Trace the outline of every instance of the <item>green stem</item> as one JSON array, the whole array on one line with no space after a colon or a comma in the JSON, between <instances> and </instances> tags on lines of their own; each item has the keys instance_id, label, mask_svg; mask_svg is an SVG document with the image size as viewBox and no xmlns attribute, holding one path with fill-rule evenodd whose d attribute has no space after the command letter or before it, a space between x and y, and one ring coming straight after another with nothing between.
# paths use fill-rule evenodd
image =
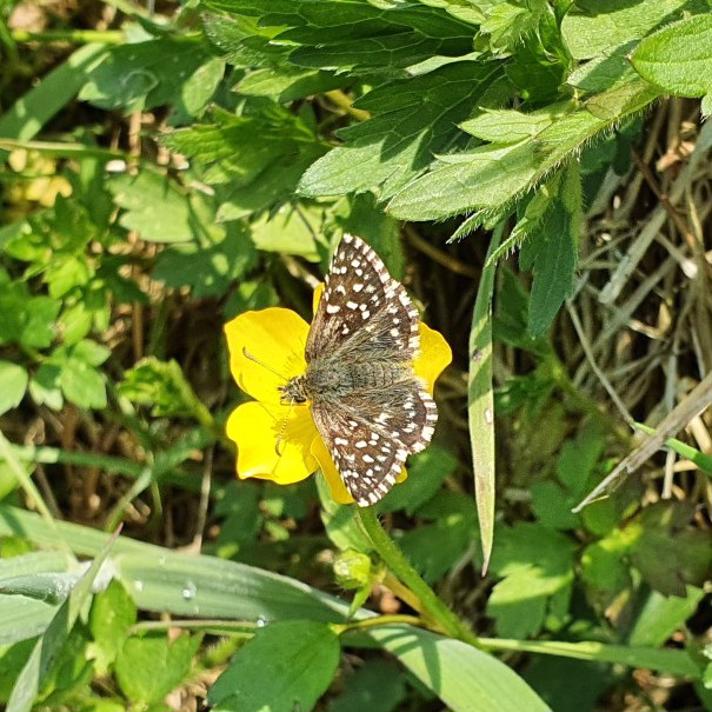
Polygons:
<instances>
[{"instance_id":1,"label":"green stem","mask_svg":"<svg viewBox=\"0 0 712 712\"><path fill-rule=\"evenodd\" d=\"M398 624L406 624L421 627L427 627L422 619L416 616L401 614L387 614L385 615L375 616L354 621L343 624L331 624L332 630L338 635L348 632L356 631L370 628Z\"/></svg>"},{"instance_id":2,"label":"green stem","mask_svg":"<svg viewBox=\"0 0 712 712\"><path fill-rule=\"evenodd\" d=\"M417 596L427 617L437 624L440 629L449 636L479 647L478 639L469 628L437 595L423 579L408 561L403 553L388 535L379 522L376 514L372 508L357 508L355 517L371 541L375 549L390 571Z\"/></svg>"},{"instance_id":3,"label":"green stem","mask_svg":"<svg viewBox=\"0 0 712 712\"><path fill-rule=\"evenodd\" d=\"M12 39L16 42L55 42L59 41L75 43L80 43L123 44L126 40L124 32L115 30L55 30L40 32L32 32L18 29L11 32Z\"/></svg>"}]
</instances>

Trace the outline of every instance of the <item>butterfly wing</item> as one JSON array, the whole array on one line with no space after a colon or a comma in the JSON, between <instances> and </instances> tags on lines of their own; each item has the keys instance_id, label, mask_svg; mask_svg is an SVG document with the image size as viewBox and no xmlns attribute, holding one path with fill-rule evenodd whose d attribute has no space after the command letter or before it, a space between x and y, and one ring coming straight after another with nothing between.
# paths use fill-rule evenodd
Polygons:
<instances>
[{"instance_id":1,"label":"butterfly wing","mask_svg":"<svg viewBox=\"0 0 712 712\"><path fill-rule=\"evenodd\" d=\"M315 400L312 407L313 418L322 438L327 446L348 490L361 507L376 503L393 487L408 455L423 450L431 440L437 418L437 409L434 401L416 378L410 377L382 389L361 389L339 399L338 403L325 399Z\"/></svg>"},{"instance_id":2,"label":"butterfly wing","mask_svg":"<svg viewBox=\"0 0 712 712\"><path fill-rule=\"evenodd\" d=\"M359 238L345 234L333 257L330 270L325 279L325 288L311 326L306 348L307 362L326 356L335 357L345 350L353 358L366 354L369 359L411 361L419 348L419 317L403 286L389 274L384 264L372 248Z\"/></svg>"},{"instance_id":3,"label":"butterfly wing","mask_svg":"<svg viewBox=\"0 0 712 712\"><path fill-rule=\"evenodd\" d=\"M436 404L412 372L412 361L419 348L419 317L403 286L391 277L383 263L370 246L355 236L345 234L334 255L323 294L313 321L306 347L306 359L321 372L331 373L372 374L380 368L390 374L387 381L376 386L367 384L379 380L364 378L363 384L348 391L336 393L327 388L321 389L312 398L312 412L315 423L349 491L360 506L367 506L380 500L394 485L408 455L423 450L432 437L437 416Z\"/></svg>"}]
</instances>

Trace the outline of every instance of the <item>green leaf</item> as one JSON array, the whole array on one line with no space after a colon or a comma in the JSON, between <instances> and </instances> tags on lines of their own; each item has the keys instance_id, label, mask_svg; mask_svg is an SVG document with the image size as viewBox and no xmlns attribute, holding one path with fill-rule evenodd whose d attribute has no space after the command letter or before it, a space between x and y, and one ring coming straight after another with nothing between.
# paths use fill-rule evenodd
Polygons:
<instances>
[{"instance_id":1,"label":"green leaf","mask_svg":"<svg viewBox=\"0 0 712 712\"><path fill-rule=\"evenodd\" d=\"M265 214L251 225L252 239L256 248L268 252L298 255L315 262L319 260L319 254L316 237L320 231L319 226L321 215L319 211L286 204L279 208L272 214Z\"/></svg>"},{"instance_id":2,"label":"green leaf","mask_svg":"<svg viewBox=\"0 0 712 712\"><path fill-rule=\"evenodd\" d=\"M441 492L417 512L420 517L433 520L432 524L422 525L403 534L399 542L409 560L427 581L432 582L436 581L461 559L474 543L475 531L474 510L470 498L462 494L451 492Z\"/></svg>"},{"instance_id":3,"label":"green leaf","mask_svg":"<svg viewBox=\"0 0 712 712\"><path fill-rule=\"evenodd\" d=\"M260 712L268 708L272 712L292 712L296 708L310 711L330 685L339 663L340 649L338 638L328 625L309 621L292 620L272 624L256 631L254 638L239 650L228 668L210 689L208 700L216 712Z\"/></svg>"},{"instance_id":4,"label":"green leaf","mask_svg":"<svg viewBox=\"0 0 712 712\"><path fill-rule=\"evenodd\" d=\"M345 690L339 695L331 700L327 712L362 712L366 709L370 712L394 712L404 700L406 693L404 676L393 662L379 659L369 659L352 674L345 679Z\"/></svg>"},{"instance_id":5,"label":"green leaf","mask_svg":"<svg viewBox=\"0 0 712 712\"><path fill-rule=\"evenodd\" d=\"M193 160L201 169L206 183L226 186L218 194L220 205L217 217L221 220L235 220L271 206L292 196L298 180L305 169L325 151L325 146L316 140L311 127L303 118L278 105L269 103L250 113L237 117L222 111L213 112L211 124L196 124L168 135L163 139L166 145Z\"/></svg>"},{"instance_id":6,"label":"green leaf","mask_svg":"<svg viewBox=\"0 0 712 712\"><path fill-rule=\"evenodd\" d=\"M71 356L61 364L61 373L59 377L59 382L63 394L65 398L81 408L91 408L100 409L106 407L107 401L105 376L97 369L79 358Z\"/></svg>"},{"instance_id":7,"label":"green leaf","mask_svg":"<svg viewBox=\"0 0 712 712\"><path fill-rule=\"evenodd\" d=\"M529 262L532 266L534 274L529 306L528 331L535 337L543 333L553 320L562 304L573 288L573 280L577 257L579 233L581 229L581 196L580 181L577 164L573 164L565 171L558 195L536 227L538 234L534 234L526 244L519 262Z\"/></svg>"},{"instance_id":8,"label":"green leaf","mask_svg":"<svg viewBox=\"0 0 712 712\"><path fill-rule=\"evenodd\" d=\"M243 276L256 262L255 248L250 236L242 225L235 223L227 226L222 238L204 240L202 245L198 240L167 247L158 256L152 275L154 279L161 281L169 288L190 287L194 298L199 299L207 297L222 296L228 289L233 280Z\"/></svg>"},{"instance_id":9,"label":"green leaf","mask_svg":"<svg viewBox=\"0 0 712 712\"><path fill-rule=\"evenodd\" d=\"M546 112L537 112L525 113L514 110L500 110L490 109L472 119L462 122L460 126L463 130L480 139L487 142L502 144L511 144L535 136L541 131L551 125L554 120L554 116Z\"/></svg>"},{"instance_id":10,"label":"green leaf","mask_svg":"<svg viewBox=\"0 0 712 712\"><path fill-rule=\"evenodd\" d=\"M624 91L614 90L593 97L586 102L583 108L569 111L563 106L551 106L542 112L555 118L551 124L532 137L515 144L490 144L459 153L445 155L423 175L411 181L396 193L387 206L387 211L398 218L410 220L435 220L478 209L492 212L502 210L518 197L537 184L563 161L571 157L595 136L612 127L624 117L640 110L657 98L659 92L641 79L624 86Z\"/></svg>"},{"instance_id":11,"label":"green leaf","mask_svg":"<svg viewBox=\"0 0 712 712\"><path fill-rule=\"evenodd\" d=\"M98 593L93 602L88 623L94 640L87 653L94 659L98 675L106 674L109 667L116 659L130 628L137 621L136 606L119 581L112 581L104 592Z\"/></svg>"},{"instance_id":12,"label":"green leaf","mask_svg":"<svg viewBox=\"0 0 712 712\"><path fill-rule=\"evenodd\" d=\"M685 597L673 596L667 596L653 590L649 593L640 610L626 641L632 646L641 646L660 647L678 630L684 626L686 620L694 614L704 594L703 589L688 585Z\"/></svg>"},{"instance_id":13,"label":"green leaf","mask_svg":"<svg viewBox=\"0 0 712 712\"><path fill-rule=\"evenodd\" d=\"M205 44L190 38L165 36L148 41L111 47L103 61L89 72L88 81L81 90L79 98L103 109L122 109L127 113L135 111L145 111L155 107L170 104L190 115L198 112L210 98L217 84L215 75L222 74L220 66L209 53Z\"/></svg>"},{"instance_id":14,"label":"green leaf","mask_svg":"<svg viewBox=\"0 0 712 712\"><path fill-rule=\"evenodd\" d=\"M184 417L195 415L196 409L200 404L191 386L186 379L179 364L174 360L166 362L150 356L142 359L132 368L125 372L124 379L118 386L119 393L134 403L151 407L151 414L155 417L177 416Z\"/></svg>"},{"instance_id":15,"label":"green leaf","mask_svg":"<svg viewBox=\"0 0 712 712\"><path fill-rule=\"evenodd\" d=\"M605 447L604 435L595 423L588 423L578 434L575 440L567 440L561 449L556 466L556 481L549 480L537 483L531 488L533 509L541 523L552 528L563 529L574 529L579 524L579 516L572 513L571 509L575 506L589 487L589 483Z\"/></svg>"},{"instance_id":16,"label":"green leaf","mask_svg":"<svg viewBox=\"0 0 712 712\"><path fill-rule=\"evenodd\" d=\"M191 221L192 213L188 197L179 191L167 177L151 170L143 170L136 176L125 175L117 176L109 182L108 187L113 195L115 204L124 210L119 221L124 228L137 231L142 239L154 242L187 242L193 238L194 228Z\"/></svg>"},{"instance_id":17,"label":"green leaf","mask_svg":"<svg viewBox=\"0 0 712 712\"><path fill-rule=\"evenodd\" d=\"M686 584L701 585L712 562L712 549L709 545L709 539L704 532L689 526L693 508L685 503L670 503L662 501L643 510L637 522L633 523L634 530L640 527L641 533L632 547L631 559L648 583L655 589L664 594L682 596L686 596Z\"/></svg>"},{"instance_id":18,"label":"green leaf","mask_svg":"<svg viewBox=\"0 0 712 712\"><path fill-rule=\"evenodd\" d=\"M343 621L348 611L344 602L292 579L246 565L207 556L186 556L155 546L119 537L113 558L119 576L140 608L179 615L270 621L284 619L307 618L320 621ZM365 640L361 636L359 644L371 646L375 643L395 655L408 670L456 712L522 712L550 712L548 708L516 673L499 660L462 642L446 638L422 629L405 626L390 626L371 630ZM57 531L37 515L0 504L0 536L22 535L39 545L50 546L56 541ZM91 554L99 550L107 535L85 527L58 522L59 531L78 553Z\"/></svg>"},{"instance_id":19,"label":"green leaf","mask_svg":"<svg viewBox=\"0 0 712 712\"><path fill-rule=\"evenodd\" d=\"M343 87L348 81L346 77L319 70L301 69L287 66L265 68L250 72L239 82L235 88L241 95L269 97L281 103L288 103L308 96L327 92L332 89Z\"/></svg>"},{"instance_id":20,"label":"green leaf","mask_svg":"<svg viewBox=\"0 0 712 712\"><path fill-rule=\"evenodd\" d=\"M635 69L643 78L670 93L688 97L700 97L712 91L712 16L707 10L707 14L696 16L669 26L642 40L631 56L631 61Z\"/></svg>"},{"instance_id":21,"label":"green leaf","mask_svg":"<svg viewBox=\"0 0 712 712\"><path fill-rule=\"evenodd\" d=\"M299 192L308 196L336 195L379 188L379 198L389 198L429 167L435 154L463 145L467 138L456 126L471 114L488 86L501 75L500 66L459 61L422 76L390 82L374 89L356 102L356 107L373 113L373 118L358 125L353 125L341 132L345 145L333 149L305 172L299 184Z\"/></svg>"},{"instance_id":22,"label":"green leaf","mask_svg":"<svg viewBox=\"0 0 712 712\"><path fill-rule=\"evenodd\" d=\"M474 28L439 10L413 4L380 6L370 3L358 3L327 0L317 3L306 0L207 0L206 6L236 15L258 15L260 27L275 28L273 41L282 45L286 43L296 47L289 55L289 60L295 65L330 69L339 67L383 70L393 67L405 67L435 55L454 56L467 54L471 50Z\"/></svg>"},{"instance_id":23,"label":"green leaf","mask_svg":"<svg viewBox=\"0 0 712 712\"><path fill-rule=\"evenodd\" d=\"M182 635L170 642L164 633L159 633L127 638L116 658L115 674L122 691L128 699L134 702L149 704L159 702L170 692L181 684L190 671L193 657L201 642L201 636Z\"/></svg>"},{"instance_id":24,"label":"green leaf","mask_svg":"<svg viewBox=\"0 0 712 712\"><path fill-rule=\"evenodd\" d=\"M26 369L21 366L8 361L0 360L0 415L18 406L24 396L28 383L29 378Z\"/></svg>"},{"instance_id":25,"label":"green leaf","mask_svg":"<svg viewBox=\"0 0 712 712\"><path fill-rule=\"evenodd\" d=\"M433 498L441 488L444 480L453 474L457 466L457 460L451 452L438 445L434 444L421 454L410 462L408 469L408 478L390 491L379 506L379 512L392 512L403 509L410 517Z\"/></svg>"},{"instance_id":26,"label":"green leaf","mask_svg":"<svg viewBox=\"0 0 712 712\"><path fill-rule=\"evenodd\" d=\"M522 678L498 659L461 641L443 637L425 630L418 630L401 626L391 626L372 630L370 634L383 648L393 654L420 680L436 693L448 708L456 712L551 712L550 708L535 693Z\"/></svg>"},{"instance_id":27,"label":"green leaf","mask_svg":"<svg viewBox=\"0 0 712 712\"><path fill-rule=\"evenodd\" d=\"M16 595L0 595L0 645L8 645L20 641L36 637L44 632L56 613L57 606L49 604L37 599Z\"/></svg>"},{"instance_id":28,"label":"green leaf","mask_svg":"<svg viewBox=\"0 0 712 712\"><path fill-rule=\"evenodd\" d=\"M554 531L534 523L519 523L511 527L504 527L496 532L498 544L493 553L491 569L503 579L495 585L487 605L487 613L495 619L497 631L502 635L523 638L536 634L544 626L546 618L550 616L554 624L560 624L566 616L573 578L573 544L568 538Z\"/></svg>"},{"instance_id":29,"label":"green leaf","mask_svg":"<svg viewBox=\"0 0 712 712\"><path fill-rule=\"evenodd\" d=\"M643 0L631 3L622 3L618 0L586 0L576 4L579 10L567 14L562 21L561 30L567 46L575 59L586 59L609 52L619 46L646 35L663 21L672 19L684 9L700 6L695 0Z\"/></svg>"},{"instance_id":30,"label":"green leaf","mask_svg":"<svg viewBox=\"0 0 712 712\"><path fill-rule=\"evenodd\" d=\"M37 405L45 405L54 410L60 410L64 402L60 385L61 368L57 365L44 363L37 370L30 379L29 386L29 394Z\"/></svg>"}]
</instances>

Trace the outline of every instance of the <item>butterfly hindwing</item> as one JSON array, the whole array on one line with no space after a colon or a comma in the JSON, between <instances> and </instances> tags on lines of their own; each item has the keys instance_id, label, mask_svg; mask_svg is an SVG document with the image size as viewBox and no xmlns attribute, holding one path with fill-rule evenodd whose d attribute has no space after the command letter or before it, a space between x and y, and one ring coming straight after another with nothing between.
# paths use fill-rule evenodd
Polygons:
<instances>
[{"instance_id":1,"label":"butterfly hindwing","mask_svg":"<svg viewBox=\"0 0 712 712\"><path fill-rule=\"evenodd\" d=\"M315 422L347 487L359 505L364 506L377 502L391 489L409 454L418 452L425 448L432 437L437 416L435 403L416 378L411 377L390 385L387 389L366 389L352 392L337 403L315 399L312 409Z\"/></svg>"}]
</instances>

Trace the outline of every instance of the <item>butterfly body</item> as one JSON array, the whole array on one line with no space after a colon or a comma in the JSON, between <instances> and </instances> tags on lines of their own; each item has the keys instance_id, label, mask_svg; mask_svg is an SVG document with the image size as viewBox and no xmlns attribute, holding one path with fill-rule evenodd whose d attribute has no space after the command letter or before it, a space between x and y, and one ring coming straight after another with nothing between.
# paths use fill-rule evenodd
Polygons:
<instances>
[{"instance_id":1,"label":"butterfly body","mask_svg":"<svg viewBox=\"0 0 712 712\"><path fill-rule=\"evenodd\" d=\"M372 248L355 236L345 235L336 250L306 345L307 370L304 375L292 379L282 388L282 400L299 404L310 402L314 421L349 491L360 506L374 504L386 494L394 484L408 455L423 450L432 437L437 416L435 403L413 370L413 360L419 351L419 316L401 284L392 278Z\"/></svg>"}]
</instances>

